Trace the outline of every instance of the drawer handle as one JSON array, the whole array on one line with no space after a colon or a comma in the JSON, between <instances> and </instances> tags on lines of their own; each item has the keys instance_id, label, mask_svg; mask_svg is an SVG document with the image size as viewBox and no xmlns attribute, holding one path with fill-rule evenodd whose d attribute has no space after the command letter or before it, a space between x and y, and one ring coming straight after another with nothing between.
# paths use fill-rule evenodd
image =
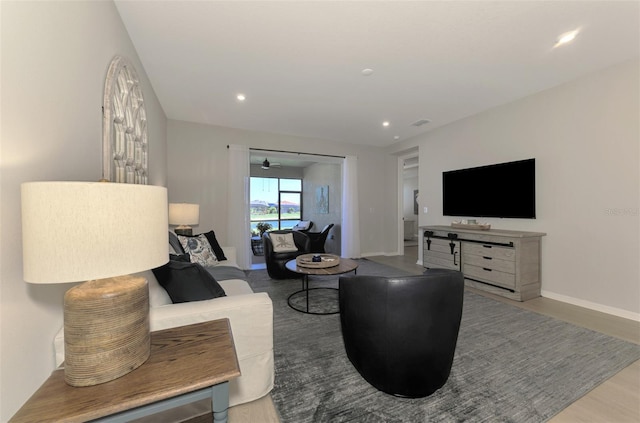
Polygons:
<instances>
[{"instance_id":1,"label":"drawer handle","mask_svg":"<svg viewBox=\"0 0 640 423\"><path fill-rule=\"evenodd\" d=\"M483 266L483 270L491 272L492 270L493 269L485 268Z\"/></svg>"},{"instance_id":2,"label":"drawer handle","mask_svg":"<svg viewBox=\"0 0 640 423\"><path fill-rule=\"evenodd\" d=\"M492 257L484 256L483 255L483 259L490 260L494 259Z\"/></svg>"},{"instance_id":3,"label":"drawer handle","mask_svg":"<svg viewBox=\"0 0 640 423\"><path fill-rule=\"evenodd\" d=\"M486 248L490 248L489 249L493 247L490 245L482 245L482 247Z\"/></svg>"}]
</instances>

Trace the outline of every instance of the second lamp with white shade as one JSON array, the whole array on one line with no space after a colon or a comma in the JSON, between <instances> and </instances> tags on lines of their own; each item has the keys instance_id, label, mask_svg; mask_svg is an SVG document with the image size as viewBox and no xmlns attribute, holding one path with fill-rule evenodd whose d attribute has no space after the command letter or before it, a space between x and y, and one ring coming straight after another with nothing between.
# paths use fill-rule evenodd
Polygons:
<instances>
[{"instance_id":1,"label":"second lamp with white shade","mask_svg":"<svg viewBox=\"0 0 640 423\"><path fill-rule=\"evenodd\" d=\"M169 203L169 224L177 226L174 230L175 233L179 235L192 235L193 233L191 225L197 225L199 222L199 205L190 203Z\"/></svg>"}]
</instances>

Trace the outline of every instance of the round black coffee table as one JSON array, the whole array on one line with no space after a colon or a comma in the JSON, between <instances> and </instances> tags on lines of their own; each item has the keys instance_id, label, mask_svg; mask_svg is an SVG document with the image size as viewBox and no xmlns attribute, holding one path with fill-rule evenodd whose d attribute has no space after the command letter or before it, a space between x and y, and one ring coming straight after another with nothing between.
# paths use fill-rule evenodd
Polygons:
<instances>
[{"instance_id":1,"label":"round black coffee table","mask_svg":"<svg viewBox=\"0 0 640 423\"><path fill-rule=\"evenodd\" d=\"M292 293L287 300L289 306L293 309L300 312L308 314L323 315L336 314L340 311L330 312L314 312L309 310L309 291L314 290L338 290L335 288L321 287L313 288L309 288L309 276L329 276L347 273L353 271L357 273L358 263L352 259L340 258L340 263L336 266L320 268L316 268L299 266L295 259L288 261L285 265L287 269L303 276L302 281L302 289ZM306 309L299 308L292 304L291 298L303 292L306 297Z\"/></svg>"}]
</instances>

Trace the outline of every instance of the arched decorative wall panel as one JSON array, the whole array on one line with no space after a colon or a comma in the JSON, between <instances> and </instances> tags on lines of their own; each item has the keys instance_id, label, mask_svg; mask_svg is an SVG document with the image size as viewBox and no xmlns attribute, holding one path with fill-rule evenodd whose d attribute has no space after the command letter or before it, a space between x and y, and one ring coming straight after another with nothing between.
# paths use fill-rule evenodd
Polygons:
<instances>
[{"instance_id":1,"label":"arched decorative wall panel","mask_svg":"<svg viewBox=\"0 0 640 423\"><path fill-rule=\"evenodd\" d=\"M116 56L110 64L105 83L103 111L103 179L113 182L139 184L148 184L148 143L147 122L143 96L136 70L128 60L120 56Z\"/></svg>"}]
</instances>

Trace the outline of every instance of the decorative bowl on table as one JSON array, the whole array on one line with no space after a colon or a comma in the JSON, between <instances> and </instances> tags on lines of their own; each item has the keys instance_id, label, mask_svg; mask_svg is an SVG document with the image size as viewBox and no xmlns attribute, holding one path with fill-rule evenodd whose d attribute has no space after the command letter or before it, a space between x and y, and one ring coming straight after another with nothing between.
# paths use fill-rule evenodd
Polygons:
<instances>
[{"instance_id":1,"label":"decorative bowl on table","mask_svg":"<svg viewBox=\"0 0 640 423\"><path fill-rule=\"evenodd\" d=\"M330 254L305 254L297 257L296 262L297 266L311 268L323 268L332 267L336 266L340 264L340 257L336 255Z\"/></svg>"}]
</instances>

